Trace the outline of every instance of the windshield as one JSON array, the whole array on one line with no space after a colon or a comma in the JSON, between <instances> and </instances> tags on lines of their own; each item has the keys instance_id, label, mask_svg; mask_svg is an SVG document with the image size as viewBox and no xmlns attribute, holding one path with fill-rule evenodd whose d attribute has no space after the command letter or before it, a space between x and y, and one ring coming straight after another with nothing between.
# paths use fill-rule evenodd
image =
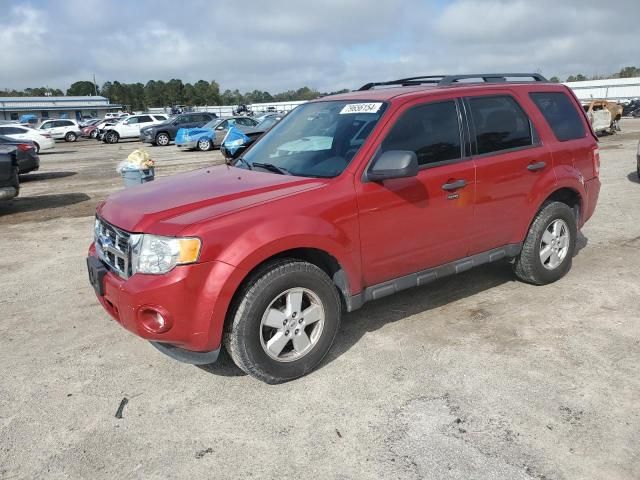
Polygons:
<instances>
[{"instance_id":1,"label":"windshield","mask_svg":"<svg viewBox=\"0 0 640 480\"><path fill-rule=\"evenodd\" d=\"M270 130L235 164L242 169L254 164L271 164L293 175L301 176L330 178L339 175L348 165L377 123L384 111L386 104L378 102L325 101L304 104L297 107Z\"/></svg>"}]
</instances>

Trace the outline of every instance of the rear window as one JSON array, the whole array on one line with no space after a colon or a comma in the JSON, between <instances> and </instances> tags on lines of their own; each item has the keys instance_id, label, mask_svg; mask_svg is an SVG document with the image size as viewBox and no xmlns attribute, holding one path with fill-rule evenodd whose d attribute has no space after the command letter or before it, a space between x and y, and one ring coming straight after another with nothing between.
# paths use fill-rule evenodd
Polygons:
<instances>
[{"instance_id":1,"label":"rear window","mask_svg":"<svg viewBox=\"0 0 640 480\"><path fill-rule=\"evenodd\" d=\"M566 141L583 138L586 133L578 111L571 100L565 93L559 92L540 92L536 93L530 93L531 98L543 115L559 141Z\"/></svg>"},{"instance_id":2,"label":"rear window","mask_svg":"<svg viewBox=\"0 0 640 480\"><path fill-rule=\"evenodd\" d=\"M510 96L471 97L469 101L476 137L477 155L531 146L535 142L530 121L518 103Z\"/></svg>"}]
</instances>

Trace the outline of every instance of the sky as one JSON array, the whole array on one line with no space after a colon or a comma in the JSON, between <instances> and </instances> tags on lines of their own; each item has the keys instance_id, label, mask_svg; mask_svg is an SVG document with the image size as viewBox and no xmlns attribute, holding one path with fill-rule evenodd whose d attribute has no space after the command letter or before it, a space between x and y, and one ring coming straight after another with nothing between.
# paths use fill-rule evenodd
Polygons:
<instances>
[{"instance_id":1,"label":"sky","mask_svg":"<svg viewBox=\"0 0 640 480\"><path fill-rule=\"evenodd\" d=\"M588 76L618 72L623 66L640 66L640 42L637 37L640 0L595 1L591 0L411 0L325 0L309 2L298 0L244 0L240 2L209 0L73 0L57 1L35 0L0 0L0 89L48 86L65 90L73 81L96 79L99 85L106 81L139 82L177 78L187 82L216 80L225 89L281 91L307 86L323 91L359 88L363 83L427 74L535 71L549 77L582 73Z\"/></svg>"}]
</instances>

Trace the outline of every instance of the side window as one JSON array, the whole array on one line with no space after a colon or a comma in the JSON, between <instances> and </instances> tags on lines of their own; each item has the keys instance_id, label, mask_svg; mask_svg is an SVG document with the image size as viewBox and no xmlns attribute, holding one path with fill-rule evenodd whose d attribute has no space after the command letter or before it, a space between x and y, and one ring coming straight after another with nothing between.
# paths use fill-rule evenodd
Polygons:
<instances>
[{"instance_id":1,"label":"side window","mask_svg":"<svg viewBox=\"0 0 640 480\"><path fill-rule=\"evenodd\" d=\"M227 129L231 125L229 121L224 121L220 123L216 128Z\"/></svg>"},{"instance_id":2,"label":"side window","mask_svg":"<svg viewBox=\"0 0 640 480\"><path fill-rule=\"evenodd\" d=\"M533 138L531 124L523 110L513 98L509 96L470 97L469 102L476 138L477 154L483 154L516 148L529 146L533 145Z\"/></svg>"},{"instance_id":3,"label":"side window","mask_svg":"<svg viewBox=\"0 0 640 480\"><path fill-rule=\"evenodd\" d=\"M407 150L416 152L419 165L428 165L462 158L460 132L457 107L454 100L417 106L404 113L394 126L383 142L381 148L381 152L392 150Z\"/></svg>"},{"instance_id":4,"label":"side window","mask_svg":"<svg viewBox=\"0 0 640 480\"><path fill-rule=\"evenodd\" d=\"M561 92L541 92L537 93L530 93L530 97L539 109L553 131L556 138L561 142L576 139L583 138L586 134L584 126L576 107L568 96Z\"/></svg>"},{"instance_id":5,"label":"side window","mask_svg":"<svg viewBox=\"0 0 640 480\"><path fill-rule=\"evenodd\" d=\"M139 118L137 117L130 117L124 122L129 125L140 123L139 122Z\"/></svg>"},{"instance_id":6,"label":"side window","mask_svg":"<svg viewBox=\"0 0 640 480\"><path fill-rule=\"evenodd\" d=\"M3 135L11 135L19 133L22 133L17 128L13 127L0 127L0 134Z\"/></svg>"},{"instance_id":7,"label":"side window","mask_svg":"<svg viewBox=\"0 0 640 480\"><path fill-rule=\"evenodd\" d=\"M236 120L238 124L251 127L255 125L255 123L252 119L248 118L240 118Z\"/></svg>"},{"instance_id":8,"label":"side window","mask_svg":"<svg viewBox=\"0 0 640 480\"><path fill-rule=\"evenodd\" d=\"M146 123L151 122L154 120L149 116L148 115L144 116L138 117L138 122L141 123Z\"/></svg>"},{"instance_id":9,"label":"side window","mask_svg":"<svg viewBox=\"0 0 640 480\"><path fill-rule=\"evenodd\" d=\"M166 121L166 116L162 115L156 115L154 116L156 120L161 121Z\"/></svg>"},{"instance_id":10,"label":"side window","mask_svg":"<svg viewBox=\"0 0 640 480\"><path fill-rule=\"evenodd\" d=\"M59 126L67 127L68 126L73 126L73 123L69 121L64 120L59 122Z\"/></svg>"}]
</instances>

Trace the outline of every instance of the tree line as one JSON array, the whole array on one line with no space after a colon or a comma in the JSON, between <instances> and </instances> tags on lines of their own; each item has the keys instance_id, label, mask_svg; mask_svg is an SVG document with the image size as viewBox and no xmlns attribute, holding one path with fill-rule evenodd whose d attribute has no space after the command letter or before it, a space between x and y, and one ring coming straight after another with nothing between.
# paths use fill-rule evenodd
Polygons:
<instances>
[{"instance_id":1,"label":"tree line","mask_svg":"<svg viewBox=\"0 0 640 480\"><path fill-rule=\"evenodd\" d=\"M249 92L241 93L238 89L221 91L219 84L214 80L210 81L200 80L194 83L184 83L179 79L172 79L168 81L151 80L146 83L125 83L117 81L107 81L101 86L94 85L92 81L76 81L66 91L67 96L101 95L107 97L113 104L121 104L131 110L138 111L153 107L164 107L178 105L196 106L231 105L277 102L311 100L328 94L348 92L347 89L336 92L324 93L306 86L296 89L273 94L267 91L255 90ZM42 88L27 88L23 90L0 90L0 96L64 96L63 90Z\"/></svg>"},{"instance_id":2,"label":"tree line","mask_svg":"<svg viewBox=\"0 0 640 480\"><path fill-rule=\"evenodd\" d=\"M104 95L114 104L120 104L131 110L138 111L154 107L165 107L177 105L198 106L232 105L277 102L310 100L330 94L348 92L348 89L322 93L315 89L306 86L296 89L273 94L267 91L255 90L249 92L241 93L238 89L221 91L219 84L214 80L210 81L200 80L194 83L184 83L179 79L172 79L168 81L158 80L151 80L146 83L124 83L117 81L107 81L100 87L89 81L76 81L66 90L66 96ZM581 73L568 76L565 81L569 82L615 78L626 78L640 76L640 67L626 66L616 73L608 75L596 75L588 77ZM52 89L44 87L19 90L0 90L0 96L16 97L21 96L64 96L65 92L59 89ZM560 82L558 76L552 76L549 81Z\"/></svg>"},{"instance_id":3,"label":"tree line","mask_svg":"<svg viewBox=\"0 0 640 480\"><path fill-rule=\"evenodd\" d=\"M613 74L605 75L598 75L586 76L581 73L574 75L570 75L566 78L565 82L575 82L591 80L597 80L619 78L623 78L640 77L640 67L627 66L622 68L619 72ZM550 81L555 82L560 82L558 77L555 76L550 78Z\"/></svg>"}]
</instances>

